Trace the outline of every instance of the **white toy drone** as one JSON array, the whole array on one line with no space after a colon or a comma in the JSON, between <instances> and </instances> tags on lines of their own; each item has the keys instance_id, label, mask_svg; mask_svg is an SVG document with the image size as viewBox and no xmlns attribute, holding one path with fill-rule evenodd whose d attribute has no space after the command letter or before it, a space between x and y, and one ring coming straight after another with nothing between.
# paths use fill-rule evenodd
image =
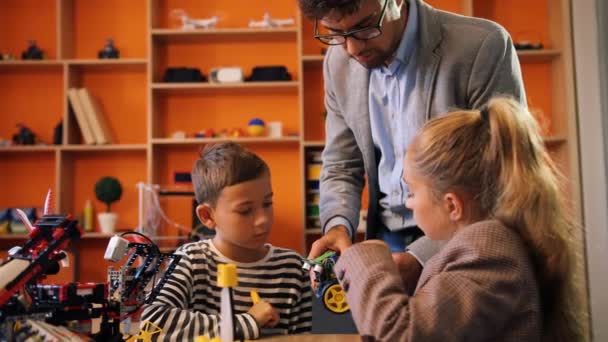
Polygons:
<instances>
[{"instance_id":1,"label":"white toy drone","mask_svg":"<svg viewBox=\"0 0 608 342\"><path fill-rule=\"evenodd\" d=\"M219 16L213 16L209 18L199 19L194 19L188 16L186 11L182 9L172 9L172 15L180 19L182 23L182 29L186 30L201 29L211 29L215 27L219 20Z\"/></svg>"},{"instance_id":2,"label":"white toy drone","mask_svg":"<svg viewBox=\"0 0 608 342\"><path fill-rule=\"evenodd\" d=\"M293 18L283 19L272 19L269 13L265 13L262 20L258 21L250 20L249 25L250 28L274 28L286 26L290 26L295 24L295 20Z\"/></svg>"}]
</instances>

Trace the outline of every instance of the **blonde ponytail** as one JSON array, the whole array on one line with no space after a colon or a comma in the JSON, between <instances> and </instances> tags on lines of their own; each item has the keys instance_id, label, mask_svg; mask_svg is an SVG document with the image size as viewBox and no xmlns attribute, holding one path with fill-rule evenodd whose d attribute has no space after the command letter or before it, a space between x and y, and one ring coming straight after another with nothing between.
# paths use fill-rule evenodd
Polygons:
<instances>
[{"instance_id":1,"label":"blonde ponytail","mask_svg":"<svg viewBox=\"0 0 608 342\"><path fill-rule=\"evenodd\" d=\"M582 325L583 319L577 286L574 281L575 263L578 259L574 234L576 227L568 214L568 207L563 200L565 196L560 188L559 172L548 154L534 118L514 100L506 98L494 98L481 111L463 111L451 113L431 121L420 131L410 146L410 150L415 151L412 166L416 172L431 180L433 189L438 196L448 191L464 190L476 199L482 217L498 219L519 234L528 246L534 263L541 290L543 315L543 335L545 341L578 341L584 338Z\"/></svg>"}]
</instances>

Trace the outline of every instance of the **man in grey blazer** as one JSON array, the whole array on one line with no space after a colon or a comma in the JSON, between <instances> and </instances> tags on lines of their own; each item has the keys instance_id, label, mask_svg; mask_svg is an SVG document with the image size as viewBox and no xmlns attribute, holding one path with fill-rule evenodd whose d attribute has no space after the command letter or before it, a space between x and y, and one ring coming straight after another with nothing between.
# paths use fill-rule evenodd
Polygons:
<instances>
[{"instance_id":1,"label":"man in grey blazer","mask_svg":"<svg viewBox=\"0 0 608 342\"><path fill-rule=\"evenodd\" d=\"M324 236L313 244L308 258L315 258L327 249L340 250L352 243L358 225L362 190L367 176L369 195L366 238L378 238L387 242L403 276L412 290L425 263L439 248L424 237L409 245L421 234L410 212L404 205L409 190L401 179L404 153L416 130L432 117L456 108L471 109L480 107L495 94L507 94L526 104L519 62L511 40L507 32L497 24L486 20L461 16L435 9L420 0L298 0L302 13L315 21L315 37L329 46L324 62L325 102L327 112L325 145L320 190L320 215Z\"/></svg>"}]
</instances>

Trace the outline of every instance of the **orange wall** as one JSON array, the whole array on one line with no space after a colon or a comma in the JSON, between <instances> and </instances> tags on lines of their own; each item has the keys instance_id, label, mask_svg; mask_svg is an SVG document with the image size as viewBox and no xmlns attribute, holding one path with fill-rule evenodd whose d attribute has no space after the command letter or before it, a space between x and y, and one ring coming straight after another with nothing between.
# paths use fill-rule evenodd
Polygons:
<instances>
[{"instance_id":1,"label":"orange wall","mask_svg":"<svg viewBox=\"0 0 608 342\"><path fill-rule=\"evenodd\" d=\"M0 52L10 53L19 58L28 45L27 40L36 40L38 45L49 59L57 59L56 2L55 0L3 0L0 4L0 47Z\"/></svg>"},{"instance_id":2,"label":"orange wall","mask_svg":"<svg viewBox=\"0 0 608 342\"><path fill-rule=\"evenodd\" d=\"M102 49L107 38L113 38L115 45L119 50L122 58L145 58L147 54L147 21L145 9L147 5L147 0L74 0L73 14L72 18L66 18L72 22L74 35L73 44L74 56L67 56L71 58L87 59L96 58L98 51Z\"/></svg>"},{"instance_id":3,"label":"orange wall","mask_svg":"<svg viewBox=\"0 0 608 342\"><path fill-rule=\"evenodd\" d=\"M0 138L8 140L17 132L16 124L22 123L28 127L46 143L52 144L53 129L61 120L63 113L63 74L60 66L38 66L32 73L26 65L11 69L0 65L0 101L1 105L0 114L2 121L0 125ZM0 52L3 46L0 45Z\"/></svg>"},{"instance_id":4,"label":"orange wall","mask_svg":"<svg viewBox=\"0 0 608 342\"><path fill-rule=\"evenodd\" d=\"M305 132L304 136L307 141L323 141L325 137L325 127L324 110L325 112L322 63L318 62L305 64L304 69L304 118Z\"/></svg>"},{"instance_id":5,"label":"orange wall","mask_svg":"<svg viewBox=\"0 0 608 342\"><path fill-rule=\"evenodd\" d=\"M177 130L185 131L190 138L197 132L210 127L217 132L222 129L242 128L246 129L249 121L254 118L260 118L266 122L279 121L283 122L283 130L284 134L292 133L299 134L300 130L299 110L298 105L297 88L278 91L256 91L246 90L210 91L203 93L157 94L158 103L156 116L159 122L160 129L156 137L161 138L169 137Z\"/></svg>"},{"instance_id":6,"label":"orange wall","mask_svg":"<svg viewBox=\"0 0 608 342\"><path fill-rule=\"evenodd\" d=\"M6 153L0 154L0 186L3 190L0 199L0 208L31 207L42 208L44 204L44 199L49 188L55 191L55 152L26 152L24 153Z\"/></svg>"},{"instance_id":7,"label":"orange wall","mask_svg":"<svg viewBox=\"0 0 608 342\"><path fill-rule=\"evenodd\" d=\"M495 21L505 27L515 41L521 40L538 41L543 42L545 48L551 48L552 44L550 34L548 29L549 25L547 1L552 0L538 0L534 1L522 0L498 1L478 0L474 0L474 15Z\"/></svg>"}]
</instances>

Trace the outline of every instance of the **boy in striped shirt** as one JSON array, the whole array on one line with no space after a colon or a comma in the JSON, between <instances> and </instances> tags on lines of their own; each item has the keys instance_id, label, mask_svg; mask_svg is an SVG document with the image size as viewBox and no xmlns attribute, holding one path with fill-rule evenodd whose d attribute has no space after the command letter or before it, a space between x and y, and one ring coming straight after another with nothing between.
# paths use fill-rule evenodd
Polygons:
<instances>
[{"instance_id":1,"label":"boy in striped shirt","mask_svg":"<svg viewBox=\"0 0 608 342\"><path fill-rule=\"evenodd\" d=\"M238 285L234 288L233 297L236 329L244 339L255 339L269 335L310 333L312 297L309 276L302 268L301 257L294 251L273 246L266 242L273 222L272 192L268 165L258 156L235 143L229 142L206 146L193 168L192 177L196 197L199 204L196 210L199 218L204 225L216 231L216 235L212 239L186 244L176 251L183 256L178 266L152 304L145 306L141 321L150 321L162 328L162 333L154 337L164 340L191 340L200 335L211 337L219 336L220 316L220 289L217 285L217 264L230 263L237 265ZM256 305L252 301L249 291L257 291L261 299Z\"/></svg>"}]
</instances>

